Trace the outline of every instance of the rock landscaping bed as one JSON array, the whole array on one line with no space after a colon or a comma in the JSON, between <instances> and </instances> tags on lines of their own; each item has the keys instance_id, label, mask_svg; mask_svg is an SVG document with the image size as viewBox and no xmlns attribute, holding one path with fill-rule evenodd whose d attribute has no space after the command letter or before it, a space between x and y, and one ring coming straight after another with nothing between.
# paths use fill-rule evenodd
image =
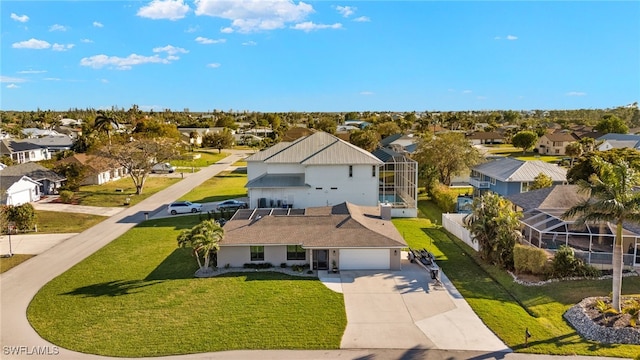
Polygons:
<instances>
[{"instance_id":1,"label":"rock landscaping bed","mask_svg":"<svg viewBox=\"0 0 640 360\"><path fill-rule=\"evenodd\" d=\"M603 312L597 308L597 300L607 302L611 299L604 297L591 297L584 299L579 303L567 310L563 316L569 323L580 335L586 339L602 343L613 344L640 344L640 329L636 327L631 327L630 324L631 315L626 313L614 314L608 314Z\"/></svg>"}]
</instances>

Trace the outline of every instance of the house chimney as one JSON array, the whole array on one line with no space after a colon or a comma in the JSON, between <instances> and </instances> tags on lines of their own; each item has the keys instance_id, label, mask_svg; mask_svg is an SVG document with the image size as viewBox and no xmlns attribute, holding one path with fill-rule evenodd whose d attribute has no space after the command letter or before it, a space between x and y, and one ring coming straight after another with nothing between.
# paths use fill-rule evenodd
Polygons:
<instances>
[{"instance_id":1,"label":"house chimney","mask_svg":"<svg viewBox=\"0 0 640 360\"><path fill-rule=\"evenodd\" d=\"M392 205L387 202L380 204L380 215L381 219L386 220L391 220L391 213Z\"/></svg>"}]
</instances>

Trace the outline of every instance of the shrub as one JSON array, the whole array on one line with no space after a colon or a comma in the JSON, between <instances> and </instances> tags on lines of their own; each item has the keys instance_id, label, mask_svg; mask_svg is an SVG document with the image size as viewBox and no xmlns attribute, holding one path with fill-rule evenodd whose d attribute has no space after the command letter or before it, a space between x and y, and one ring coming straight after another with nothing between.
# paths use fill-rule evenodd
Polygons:
<instances>
[{"instance_id":1,"label":"shrub","mask_svg":"<svg viewBox=\"0 0 640 360\"><path fill-rule=\"evenodd\" d=\"M447 186L438 183L431 187L431 195L433 200L440 209L444 212L453 212L455 209L457 201L458 193Z\"/></svg>"},{"instance_id":2,"label":"shrub","mask_svg":"<svg viewBox=\"0 0 640 360\"><path fill-rule=\"evenodd\" d=\"M599 271L593 267L587 264L585 264L583 260L576 257L573 249L563 244L558 250L553 258L550 277L558 278L571 277L595 277L599 276Z\"/></svg>"},{"instance_id":3,"label":"shrub","mask_svg":"<svg viewBox=\"0 0 640 360\"><path fill-rule=\"evenodd\" d=\"M72 202L73 201L74 193L73 191L67 190L61 190L59 194L62 202L68 204Z\"/></svg>"},{"instance_id":4,"label":"shrub","mask_svg":"<svg viewBox=\"0 0 640 360\"><path fill-rule=\"evenodd\" d=\"M514 248L514 266L517 273L529 273L537 275L543 274L546 272L545 267L547 260L547 256L544 250L535 247L518 244L516 244Z\"/></svg>"},{"instance_id":5,"label":"shrub","mask_svg":"<svg viewBox=\"0 0 640 360\"><path fill-rule=\"evenodd\" d=\"M10 222L14 222L17 229L21 231L26 231L34 228L36 224L37 219L34 207L30 203L26 203L18 206L8 205L2 207L3 217L4 221Z\"/></svg>"},{"instance_id":6,"label":"shrub","mask_svg":"<svg viewBox=\"0 0 640 360\"><path fill-rule=\"evenodd\" d=\"M291 269L294 271L299 272L303 272L305 269L309 269L310 267L310 265L308 264L301 264L303 265L297 264L293 264L295 265L291 265Z\"/></svg>"},{"instance_id":7,"label":"shrub","mask_svg":"<svg viewBox=\"0 0 640 360\"><path fill-rule=\"evenodd\" d=\"M280 264L280 267L283 268L287 268L287 264L284 262Z\"/></svg>"},{"instance_id":8,"label":"shrub","mask_svg":"<svg viewBox=\"0 0 640 360\"><path fill-rule=\"evenodd\" d=\"M273 267L274 266L270 263L266 262L264 263L246 263L242 266L245 268L250 269L268 269Z\"/></svg>"}]
</instances>

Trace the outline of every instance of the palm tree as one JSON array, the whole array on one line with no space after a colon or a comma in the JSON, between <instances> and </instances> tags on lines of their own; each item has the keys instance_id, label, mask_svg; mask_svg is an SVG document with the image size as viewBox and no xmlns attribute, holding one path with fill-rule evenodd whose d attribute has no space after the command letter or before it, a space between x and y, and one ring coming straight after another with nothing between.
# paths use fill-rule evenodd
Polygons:
<instances>
[{"instance_id":1,"label":"palm tree","mask_svg":"<svg viewBox=\"0 0 640 360\"><path fill-rule=\"evenodd\" d=\"M634 191L634 187L639 183L640 173L629 165L626 161L620 160L613 162L607 162L596 156L593 163L596 173L591 176L588 181L579 180L578 184L582 190L590 193L590 198L576 205L565 212L563 218L578 216L576 223L581 224L588 222L613 222L616 226L616 231L612 263L613 270L612 289L612 307L617 311L622 310L620 301L621 295L623 260L623 225L624 221L640 222L640 193Z\"/></svg>"},{"instance_id":2,"label":"palm tree","mask_svg":"<svg viewBox=\"0 0 640 360\"><path fill-rule=\"evenodd\" d=\"M583 154L584 150L582 144L578 142L570 142L565 148L565 154L571 158L570 163L570 167L572 167L575 159L579 157Z\"/></svg>"},{"instance_id":3,"label":"palm tree","mask_svg":"<svg viewBox=\"0 0 640 360\"><path fill-rule=\"evenodd\" d=\"M183 248L189 247L192 248L194 256L195 256L199 266L199 270L195 274L205 274L211 272L210 263L210 254L219 250L219 241L223 239L224 235L224 231L216 221L212 220L206 220L188 230L183 230L177 239L178 245ZM201 262L201 255L203 260Z\"/></svg>"},{"instance_id":4,"label":"palm tree","mask_svg":"<svg viewBox=\"0 0 640 360\"><path fill-rule=\"evenodd\" d=\"M109 115L102 111L98 111L98 114L95 119L94 126L96 130L106 132L109 141L109 145L111 145L111 131L119 128L119 125L113 116Z\"/></svg>"}]
</instances>

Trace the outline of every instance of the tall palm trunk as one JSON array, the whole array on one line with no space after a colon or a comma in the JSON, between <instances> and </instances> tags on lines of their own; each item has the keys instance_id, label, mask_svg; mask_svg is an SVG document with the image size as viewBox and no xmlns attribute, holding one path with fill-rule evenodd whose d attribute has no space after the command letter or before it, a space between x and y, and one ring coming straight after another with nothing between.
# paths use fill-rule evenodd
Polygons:
<instances>
[{"instance_id":1,"label":"tall palm trunk","mask_svg":"<svg viewBox=\"0 0 640 360\"><path fill-rule=\"evenodd\" d=\"M619 312L621 311L621 296L622 280L623 258L623 251L622 247L623 242L622 229L622 221L618 220L616 225L616 237L613 252L612 267L613 265L612 282L612 307Z\"/></svg>"}]
</instances>

